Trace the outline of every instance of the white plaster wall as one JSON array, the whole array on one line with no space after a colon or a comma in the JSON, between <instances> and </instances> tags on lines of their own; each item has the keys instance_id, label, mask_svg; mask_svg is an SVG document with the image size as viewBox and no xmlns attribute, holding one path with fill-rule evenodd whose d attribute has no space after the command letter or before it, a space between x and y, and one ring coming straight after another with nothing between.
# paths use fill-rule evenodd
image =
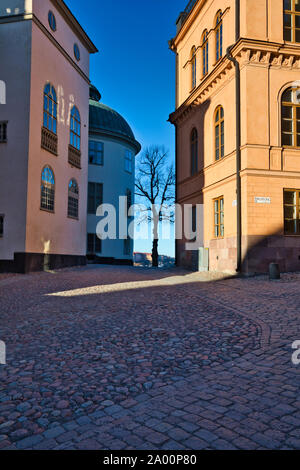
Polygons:
<instances>
[{"instance_id":1,"label":"white plaster wall","mask_svg":"<svg viewBox=\"0 0 300 470\"><path fill-rule=\"evenodd\" d=\"M26 251L36 253L44 252L57 254L86 255L86 218L87 196L88 154L88 123L89 85L51 41L46 36L33 22L32 39L31 94L30 129L29 162ZM43 119L43 88L48 81L56 88L58 103L58 157L41 148L41 131ZM70 166L68 162L68 151L70 126L70 111L74 103L78 107L81 117L81 161L82 166L81 170ZM54 172L56 184L55 189L55 214L50 213L40 210L40 189L41 173L44 165L50 165ZM68 185L71 178L75 178L79 185L79 221L67 218ZM66 24L63 29L69 29Z\"/></svg>"},{"instance_id":2,"label":"white plaster wall","mask_svg":"<svg viewBox=\"0 0 300 470\"><path fill-rule=\"evenodd\" d=\"M0 104L0 121L8 121L8 142L0 145L0 214L5 214L4 227L4 236L0 241L0 259L4 260L13 259L15 252L25 252L26 205L27 177L28 143L29 118L31 34L31 21L0 24L0 79L6 83L6 105ZM10 4L19 2L5 2ZM1 9L3 5L1 0Z\"/></svg>"},{"instance_id":3,"label":"white plaster wall","mask_svg":"<svg viewBox=\"0 0 300 470\"><path fill-rule=\"evenodd\" d=\"M89 165L88 174L88 178L89 182L99 183L103 183L103 203L113 204L117 211L118 218L119 196L125 196L128 188L132 193L132 202L134 202L134 187L135 181L134 156L133 159L133 168L131 174L125 171L125 155L126 149L130 150L135 156L135 151L129 144L110 138L90 133L90 140L104 142L104 166L93 165ZM132 259L133 255L133 241L131 241L131 255L124 255L124 241L118 239L114 240L103 240L101 257L113 257L119 259ZM101 218L88 214L87 229L87 233L96 233L96 226ZM117 235L119 226L117 222Z\"/></svg>"}]
</instances>

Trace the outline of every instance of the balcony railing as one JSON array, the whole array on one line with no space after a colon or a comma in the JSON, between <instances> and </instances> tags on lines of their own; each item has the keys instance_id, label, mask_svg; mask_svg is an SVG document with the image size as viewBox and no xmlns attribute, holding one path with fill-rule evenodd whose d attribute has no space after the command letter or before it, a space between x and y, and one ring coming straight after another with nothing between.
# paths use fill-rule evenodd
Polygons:
<instances>
[{"instance_id":1,"label":"balcony railing","mask_svg":"<svg viewBox=\"0 0 300 470\"><path fill-rule=\"evenodd\" d=\"M197 1L198 0L190 0L187 6L184 11L185 13L189 14L191 11L194 5Z\"/></svg>"},{"instance_id":2,"label":"balcony railing","mask_svg":"<svg viewBox=\"0 0 300 470\"><path fill-rule=\"evenodd\" d=\"M180 31L187 18L192 10L194 6L197 2L199 0L190 0L183 12L181 13L180 14L178 18L176 23L177 27L177 33Z\"/></svg>"},{"instance_id":3,"label":"balcony railing","mask_svg":"<svg viewBox=\"0 0 300 470\"><path fill-rule=\"evenodd\" d=\"M46 150L57 156L58 155L57 148L58 144L58 140L57 135L53 133L44 127L42 127L41 138L41 147Z\"/></svg>"},{"instance_id":4,"label":"balcony railing","mask_svg":"<svg viewBox=\"0 0 300 470\"><path fill-rule=\"evenodd\" d=\"M77 168L81 169L81 151L75 148L71 145L69 145L68 158L68 162L73 166Z\"/></svg>"}]
</instances>

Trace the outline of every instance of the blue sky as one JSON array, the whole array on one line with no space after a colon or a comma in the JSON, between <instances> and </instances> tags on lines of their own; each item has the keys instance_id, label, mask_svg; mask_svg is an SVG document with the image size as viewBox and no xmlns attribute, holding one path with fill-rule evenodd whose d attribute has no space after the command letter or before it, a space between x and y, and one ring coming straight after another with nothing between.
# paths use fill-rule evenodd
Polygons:
<instances>
[{"instance_id":1,"label":"blue sky","mask_svg":"<svg viewBox=\"0 0 300 470\"><path fill-rule=\"evenodd\" d=\"M175 105L175 57L168 47L168 40L175 35L176 29L175 23L179 14L186 6L188 0L114 0L110 2L102 0L67 0L66 2L76 17L98 48L100 53L91 56L91 66L90 73L91 81L95 84L102 94L102 102L115 109L124 116L131 126L137 139L144 147L153 144L163 145L170 150L170 159L174 159L175 143L174 128L167 120ZM160 254L174 254L174 243L169 241L161 241L159 248ZM151 251L151 242L137 241L135 245L135 251Z\"/></svg>"}]
</instances>

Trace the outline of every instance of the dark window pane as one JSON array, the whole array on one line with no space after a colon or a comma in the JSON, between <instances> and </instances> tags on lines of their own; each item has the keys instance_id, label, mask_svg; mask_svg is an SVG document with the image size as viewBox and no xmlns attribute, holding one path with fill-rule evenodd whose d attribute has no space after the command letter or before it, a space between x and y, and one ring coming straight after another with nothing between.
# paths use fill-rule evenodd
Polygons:
<instances>
[{"instance_id":1,"label":"dark window pane","mask_svg":"<svg viewBox=\"0 0 300 470\"><path fill-rule=\"evenodd\" d=\"M98 255L99 254L102 252L102 240L98 238L97 234L95 234L95 251Z\"/></svg>"},{"instance_id":2,"label":"dark window pane","mask_svg":"<svg viewBox=\"0 0 300 470\"><path fill-rule=\"evenodd\" d=\"M284 41L292 41L292 33L291 29L285 28L284 29Z\"/></svg>"},{"instance_id":3,"label":"dark window pane","mask_svg":"<svg viewBox=\"0 0 300 470\"><path fill-rule=\"evenodd\" d=\"M293 142L292 135L290 134L284 134L283 132L282 137L282 145L288 146L292 146Z\"/></svg>"},{"instance_id":4,"label":"dark window pane","mask_svg":"<svg viewBox=\"0 0 300 470\"><path fill-rule=\"evenodd\" d=\"M284 14L284 26L291 27L292 25L292 16L289 14Z\"/></svg>"},{"instance_id":5,"label":"dark window pane","mask_svg":"<svg viewBox=\"0 0 300 470\"><path fill-rule=\"evenodd\" d=\"M292 107L290 106L283 106L282 109L282 117L285 118L290 118L291 120L292 116ZM300 111L300 108L299 109Z\"/></svg>"},{"instance_id":6,"label":"dark window pane","mask_svg":"<svg viewBox=\"0 0 300 470\"><path fill-rule=\"evenodd\" d=\"M293 191L284 191L284 200L285 204L291 204L296 205L296 199L297 193Z\"/></svg>"},{"instance_id":7,"label":"dark window pane","mask_svg":"<svg viewBox=\"0 0 300 470\"><path fill-rule=\"evenodd\" d=\"M292 120L283 119L282 124L282 130L286 132L290 132L291 133L293 129L293 124Z\"/></svg>"}]
</instances>

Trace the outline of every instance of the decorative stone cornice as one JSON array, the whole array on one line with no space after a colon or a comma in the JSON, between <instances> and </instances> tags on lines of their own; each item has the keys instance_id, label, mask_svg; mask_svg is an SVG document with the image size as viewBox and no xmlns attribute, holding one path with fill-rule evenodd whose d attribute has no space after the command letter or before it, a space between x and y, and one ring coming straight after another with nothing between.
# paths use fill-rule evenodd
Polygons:
<instances>
[{"instance_id":1,"label":"decorative stone cornice","mask_svg":"<svg viewBox=\"0 0 300 470\"><path fill-rule=\"evenodd\" d=\"M300 45L280 43L272 43L265 41L261 41L242 38L231 50L232 56L236 58L242 67L249 65L264 67L270 67L286 69L300 69ZM199 105L204 103L210 96L212 91L221 84L228 75L233 67L232 63L225 57L223 58L210 73L181 105L178 109L170 115L169 119L171 123L176 124L186 119Z\"/></svg>"}]
</instances>

